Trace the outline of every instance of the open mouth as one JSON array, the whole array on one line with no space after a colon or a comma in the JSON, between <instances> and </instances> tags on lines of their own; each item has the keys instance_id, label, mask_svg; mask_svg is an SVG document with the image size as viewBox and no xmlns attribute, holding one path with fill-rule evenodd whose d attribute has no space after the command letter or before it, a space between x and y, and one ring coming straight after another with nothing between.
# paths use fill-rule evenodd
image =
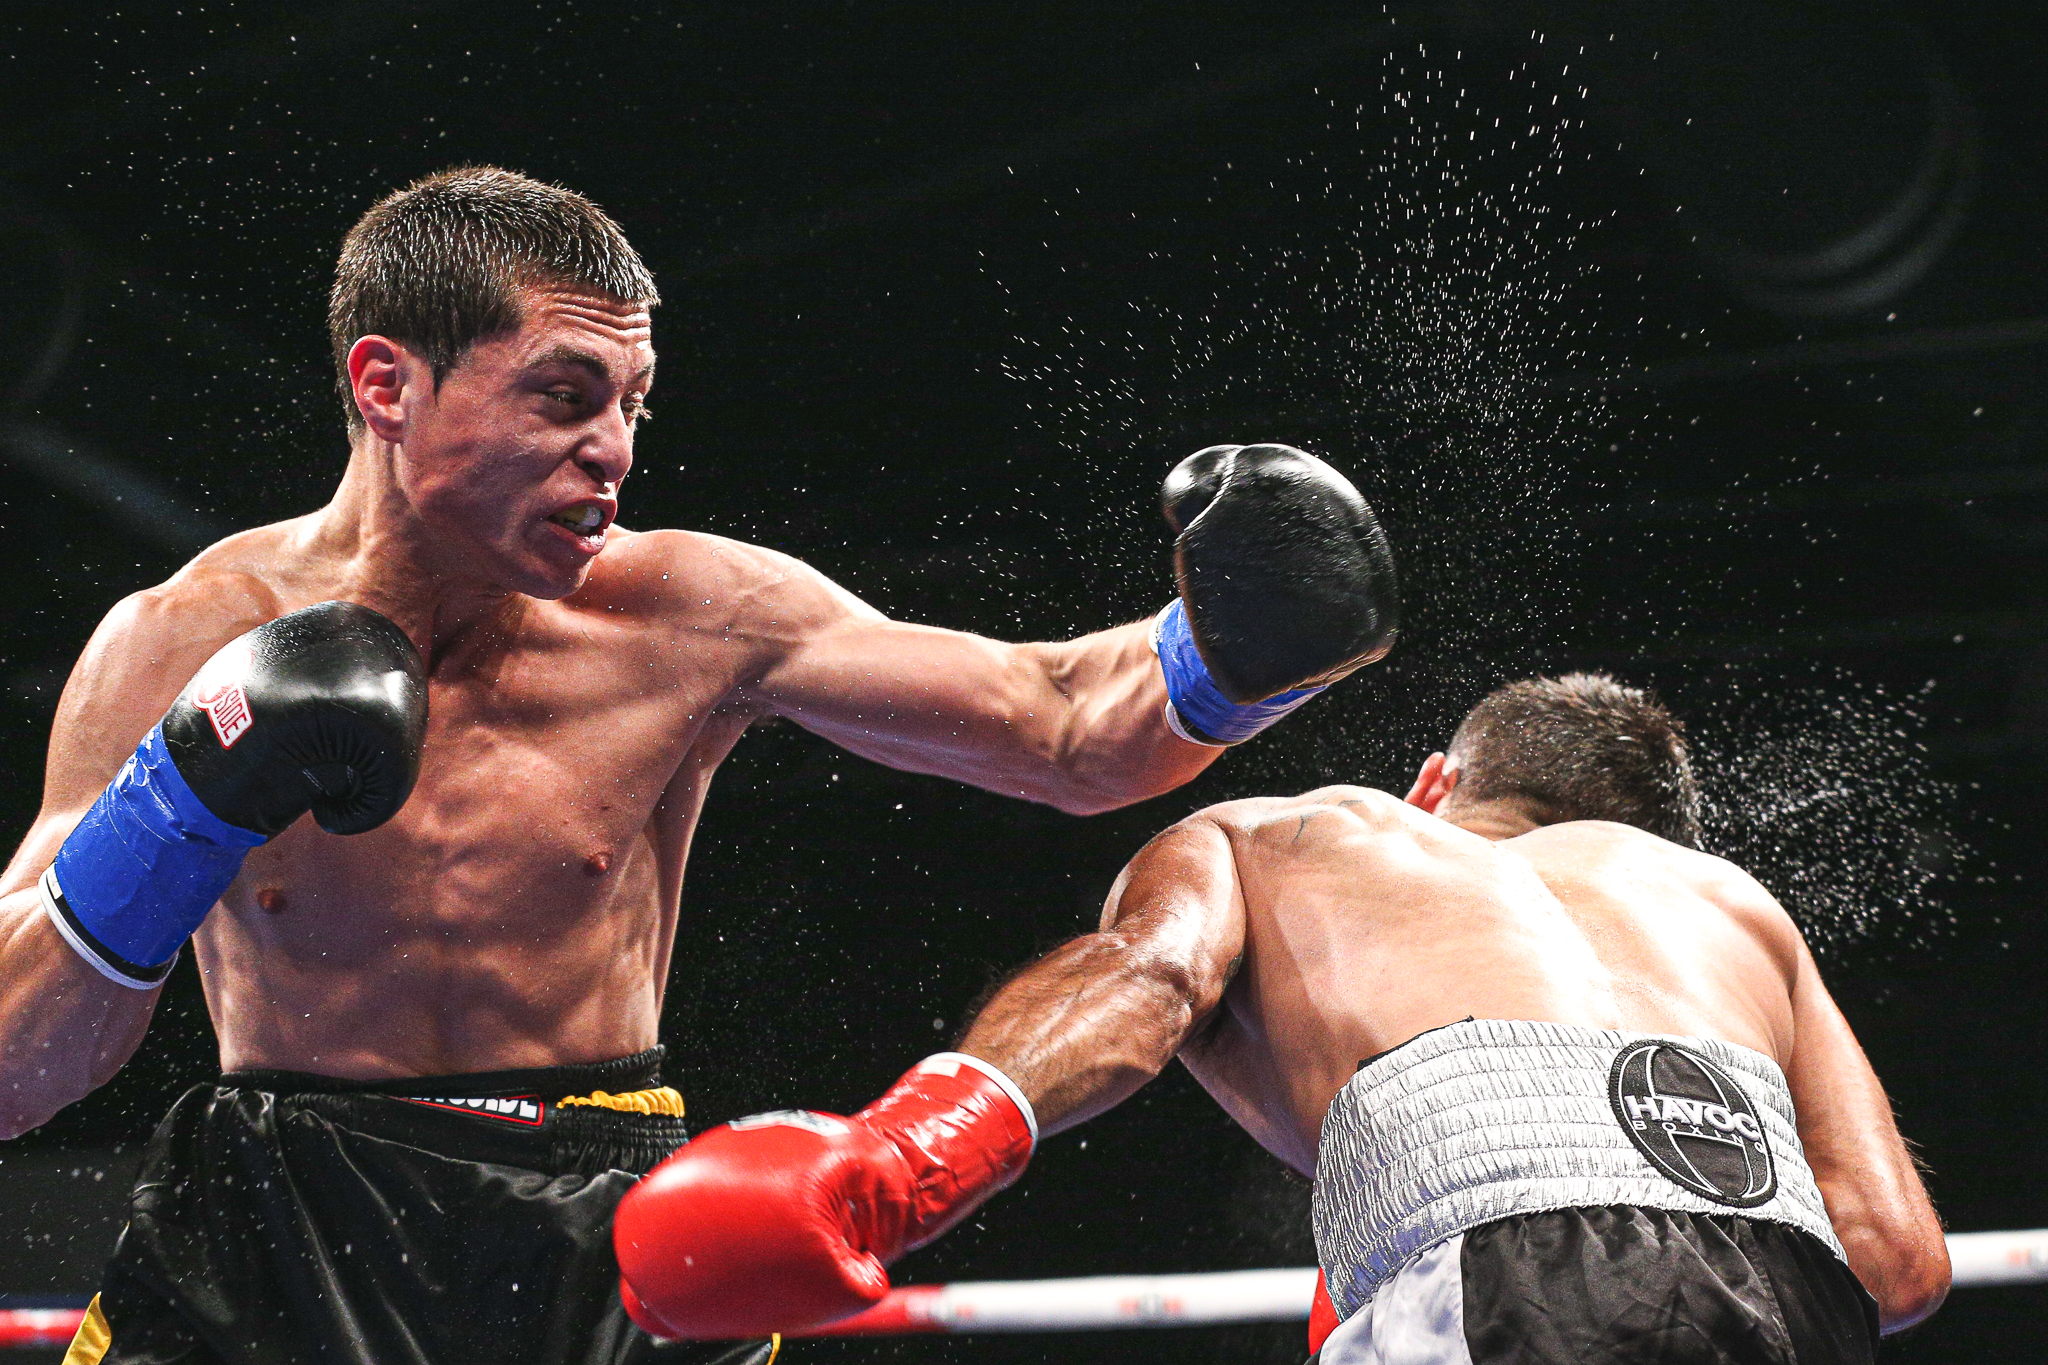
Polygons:
<instances>
[{"instance_id":1,"label":"open mouth","mask_svg":"<svg viewBox=\"0 0 2048 1365\"><path fill-rule=\"evenodd\" d=\"M578 503L550 515L548 519L580 536L594 535L604 528L606 521L605 509L597 503Z\"/></svg>"}]
</instances>

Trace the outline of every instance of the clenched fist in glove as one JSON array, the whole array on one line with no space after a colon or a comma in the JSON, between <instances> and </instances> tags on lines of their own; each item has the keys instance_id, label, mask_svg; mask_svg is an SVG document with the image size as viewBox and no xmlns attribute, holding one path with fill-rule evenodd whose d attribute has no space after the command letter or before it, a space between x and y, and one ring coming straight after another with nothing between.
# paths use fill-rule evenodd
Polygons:
<instances>
[{"instance_id":1,"label":"clenched fist in glove","mask_svg":"<svg viewBox=\"0 0 2048 1365\"><path fill-rule=\"evenodd\" d=\"M712 1130L678 1150L628 1193L617 1211L614 1233L623 1300L635 1322L658 1337L731 1338L800 1330L850 1315L879 1301L889 1290L888 1263L942 1234L1021 1173L1036 1142L1036 1124L1029 1101L1000 1070L966 1054L943 1052L916 1065L882 1098L848 1118L800 1110L755 1115Z\"/></svg>"}]
</instances>

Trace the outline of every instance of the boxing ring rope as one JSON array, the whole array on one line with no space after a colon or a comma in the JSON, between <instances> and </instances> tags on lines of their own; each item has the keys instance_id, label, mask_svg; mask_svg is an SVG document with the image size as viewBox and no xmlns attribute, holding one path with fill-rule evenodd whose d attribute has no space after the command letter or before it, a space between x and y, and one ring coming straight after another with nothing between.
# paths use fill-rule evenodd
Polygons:
<instances>
[{"instance_id":1,"label":"boxing ring rope","mask_svg":"<svg viewBox=\"0 0 2048 1365\"><path fill-rule=\"evenodd\" d=\"M991 1281L899 1287L872 1309L802 1336L861 1336L981 1332L1022 1333L1306 1321L1317 1271L1310 1267L1178 1274L1108 1276L1022 1281ZM1961 1288L2048 1282L2048 1228L1948 1234L1954 1286ZM0 1349L68 1344L83 1314L82 1306L0 1308Z\"/></svg>"},{"instance_id":2,"label":"boxing ring rope","mask_svg":"<svg viewBox=\"0 0 2048 1365\"><path fill-rule=\"evenodd\" d=\"M854 1336L987 1331L1017 1333L1306 1320L1318 1271L1311 1267L1182 1274L1108 1276L1030 1281L994 1281L901 1287L867 1311L800 1336Z\"/></svg>"}]
</instances>

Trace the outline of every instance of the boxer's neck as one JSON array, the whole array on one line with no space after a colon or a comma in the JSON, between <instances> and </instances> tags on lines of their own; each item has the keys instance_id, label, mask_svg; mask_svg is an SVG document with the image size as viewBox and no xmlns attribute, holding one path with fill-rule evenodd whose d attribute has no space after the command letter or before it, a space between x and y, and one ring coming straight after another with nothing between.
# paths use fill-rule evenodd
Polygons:
<instances>
[{"instance_id":1,"label":"boxer's neck","mask_svg":"<svg viewBox=\"0 0 2048 1365\"><path fill-rule=\"evenodd\" d=\"M378 610L399 624L430 661L477 628L500 622L524 605L524 594L479 575L461 553L454 553L421 519L390 477L391 453L373 437L358 434L343 479L318 519L314 555L330 564L336 594Z\"/></svg>"},{"instance_id":2,"label":"boxer's neck","mask_svg":"<svg viewBox=\"0 0 2048 1365\"><path fill-rule=\"evenodd\" d=\"M1461 802L1454 796L1436 813L1449 823L1493 841L1501 841L1514 838L1542 827L1544 822L1536 818L1524 803L1508 798Z\"/></svg>"}]
</instances>

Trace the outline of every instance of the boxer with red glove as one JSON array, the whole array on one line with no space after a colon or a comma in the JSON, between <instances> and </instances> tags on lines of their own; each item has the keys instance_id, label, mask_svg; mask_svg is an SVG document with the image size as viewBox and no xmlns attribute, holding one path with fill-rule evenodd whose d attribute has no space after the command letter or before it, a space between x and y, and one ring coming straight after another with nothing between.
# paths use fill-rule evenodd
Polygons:
<instances>
[{"instance_id":1,"label":"boxer with red glove","mask_svg":"<svg viewBox=\"0 0 2048 1365\"><path fill-rule=\"evenodd\" d=\"M1009 1078L984 1060L959 1053L941 1053L914 1066L884 1096L850 1117L795 1110L759 1114L713 1129L677 1151L628 1193L615 1214L614 1237L624 1302L635 1323L656 1336L671 1338L755 1337L807 1328L845 1317L878 1302L890 1289L887 1264L940 1236L1022 1173L1037 1140L1032 1104Z\"/></svg>"}]
</instances>

